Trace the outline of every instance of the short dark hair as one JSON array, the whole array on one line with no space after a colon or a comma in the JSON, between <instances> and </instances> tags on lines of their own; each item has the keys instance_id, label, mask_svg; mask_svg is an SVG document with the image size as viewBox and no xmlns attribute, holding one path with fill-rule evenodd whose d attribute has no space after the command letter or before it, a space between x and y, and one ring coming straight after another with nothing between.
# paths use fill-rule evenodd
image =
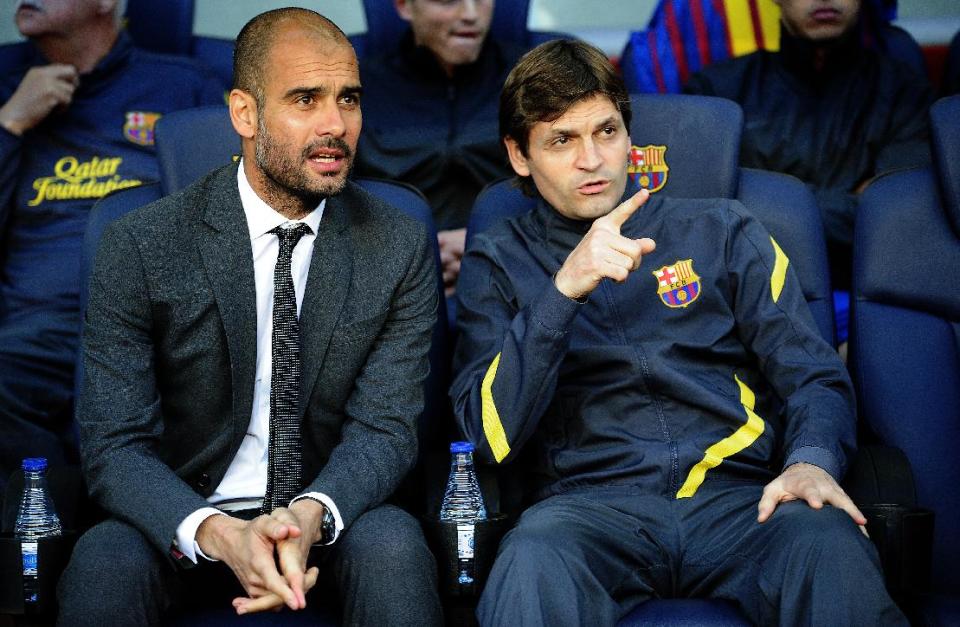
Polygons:
<instances>
[{"instance_id":1,"label":"short dark hair","mask_svg":"<svg viewBox=\"0 0 960 627\"><path fill-rule=\"evenodd\" d=\"M350 45L348 38L336 24L324 16L312 10L295 7L288 7L267 11L256 16L246 23L237 37L233 58L233 88L247 92L255 96L258 107L262 107L265 70L265 64L280 24L285 21L296 21L316 27L318 32L332 39Z\"/></svg>"},{"instance_id":2,"label":"short dark hair","mask_svg":"<svg viewBox=\"0 0 960 627\"><path fill-rule=\"evenodd\" d=\"M516 141L522 154L528 156L529 134L532 127L539 122L552 122L560 117L575 104L598 95L607 97L621 113L625 126L629 130L631 118L630 98L623 81L604 53L588 43L572 40L553 40L540 45L524 55L510 73L501 92L499 114L499 130L501 140L508 137ZM528 177L519 177L524 192L530 193L535 189Z\"/></svg>"}]
</instances>

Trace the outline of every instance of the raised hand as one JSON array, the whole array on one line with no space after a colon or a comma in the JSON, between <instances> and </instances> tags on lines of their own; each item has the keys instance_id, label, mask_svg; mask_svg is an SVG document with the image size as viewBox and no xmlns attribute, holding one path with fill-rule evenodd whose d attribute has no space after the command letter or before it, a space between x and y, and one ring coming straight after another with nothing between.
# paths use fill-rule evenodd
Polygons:
<instances>
[{"instance_id":1,"label":"raised hand","mask_svg":"<svg viewBox=\"0 0 960 627\"><path fill-rule=\"evenodd\" d=\"M560 292L572 299L584 299L606 278L619 282L625 281L630 273L639 268L642 256L655 250L655 242L649 238L632 239L620 235L620 228L634 212L649 199L648 190L641 190L619 205L606 215L596 219L584 237L567 258L555 278L555 285Z\"/></svg>"},{"instance_id":2,"label":"raised hand","mask_svg":"<svg viewBox=\"0 0 960 627\"><path fill-rule=\"evenodd\" d=\"M79 76L75 66L63 64L53 64L30 68L11 97L0 109L0 125L15 135L20 135L42 122L57 106L67 106L72 100L73 95L79 83Z\"/></svg>"}]
</instances>

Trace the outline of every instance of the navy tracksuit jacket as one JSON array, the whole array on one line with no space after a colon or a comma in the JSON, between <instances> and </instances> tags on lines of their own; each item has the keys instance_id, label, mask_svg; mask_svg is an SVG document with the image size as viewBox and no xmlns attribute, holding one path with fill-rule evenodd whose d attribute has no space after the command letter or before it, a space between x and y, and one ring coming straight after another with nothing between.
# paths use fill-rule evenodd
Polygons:
<instances>
[{"instance_id":1,"label":"navy tracksuit jacket","mask_svg":"<svg viewBox=\"0 0 960 627\"><path fill-rule=\"evenodd\" d=\"M778 475L785 462L805 461L819 465L839 480L854 449L854 400L850 380L835 352L818 334L787 256L768 233L738 202L729 200L681 200L654 196L626 222L621 233L630 237L651 236L658 245L623 285L604 280L582 305L558 293L551 279L590 224L567 219L542 202L535 210L478 235L465 255L458 290L460 335L454 362L456 376L451 392L460 426L485 460L507 463L522 453L531 470L528 492L536 499L585 486L628 485L679 498L692 496L704 481L720 478L765 482Z\"/></svg>"}]
</instances>

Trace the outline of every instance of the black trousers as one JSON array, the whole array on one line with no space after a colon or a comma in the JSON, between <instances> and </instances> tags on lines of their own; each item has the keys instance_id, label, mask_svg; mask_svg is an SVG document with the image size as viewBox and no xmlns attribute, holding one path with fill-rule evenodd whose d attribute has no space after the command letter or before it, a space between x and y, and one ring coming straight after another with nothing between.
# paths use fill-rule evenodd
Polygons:
<instances>
[{"instance_id":1,"label":"black trousers","mask_svg":"<svg viewBox=\"0 0 960 627\"><path fill-rule=\"evenodd\" d=\"M729 599L756 625L907 625L906 620L887 594L875 548L844 511L827 506L818 511L799 501L781 504L769 521L757 523L757 506L764 486L741 483L706 482L692 498L681 499L645 494L634 488L592 488L548 498L527 509L503 541L478 606L477 616L481 625L523 626L528 625L613 625L638 604L653 598L691 597Z\"/></svg>"},{"instance_id":2,"label":"black trousers","mask_svg":"<svg viewBox=\"0 0 960 627\"><path fill-rule=\"evenodd\" d=\"M219 608L232 612L231 599L246 595L228 566L201 560L195 568L184 570L174 565L130 525L112 518L95 526L81 537L57 588L60 607L59 626L158 625L172 617ZM384 505L362 514L330 547L314 547L308 561L321 569L319 581L307 596L307 607L300 612L313 613L315 623L341 622L346 625L442 625L442 613L437 591L436 566L416 519L393 505Z\"/></svg>"}]
</instances>

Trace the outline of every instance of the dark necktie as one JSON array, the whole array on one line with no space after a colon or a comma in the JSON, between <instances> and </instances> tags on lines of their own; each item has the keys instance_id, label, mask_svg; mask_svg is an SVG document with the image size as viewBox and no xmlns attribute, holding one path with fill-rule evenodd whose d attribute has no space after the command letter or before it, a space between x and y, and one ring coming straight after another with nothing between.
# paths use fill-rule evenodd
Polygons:
<instances>
[{"instance_id":1,"label":"dark necktie","mask_svg":"<svg viewBox=\"0 0 960 627\"><path fill-rule=\"evenodd\" d=\"M300 223L291 228L278 227L270 231L279 237L279 252L274 275L274 300L272 316L272 361L269 430L268 477L262 512L268 514L278 507L286 507L301 488L301 468L302 448L298 415L298 403L301 371L299 332L295 292L291 272L291 260L293 249L302 236L312 232L306 224Z\"/></svg>"}]
</instances>

